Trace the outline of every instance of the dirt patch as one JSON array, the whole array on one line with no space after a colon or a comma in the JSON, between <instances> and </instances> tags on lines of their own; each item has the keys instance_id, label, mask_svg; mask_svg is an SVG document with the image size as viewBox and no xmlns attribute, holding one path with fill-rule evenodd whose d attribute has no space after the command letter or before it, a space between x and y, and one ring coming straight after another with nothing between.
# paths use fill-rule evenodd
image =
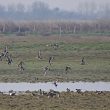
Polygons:
<instances>
[{"instance_id":1,"label":"dirt patch","mask_svg":"<svg viewBox=\"0 0 110 110\"><path fill-rule=\"evenodd\" d=\"M64 92L60 94L60 97L52 97L48 98L47 96L34 96L31 94L22 95L14 96L4 95L0 95L0 110L45 110L43 109L48 110L109 110L110 108L110 92L106 92L101 94L98 94L94 92L88 92L79 94L74 92L66 93L68 92Z\"/></svg>"}]
</instances>

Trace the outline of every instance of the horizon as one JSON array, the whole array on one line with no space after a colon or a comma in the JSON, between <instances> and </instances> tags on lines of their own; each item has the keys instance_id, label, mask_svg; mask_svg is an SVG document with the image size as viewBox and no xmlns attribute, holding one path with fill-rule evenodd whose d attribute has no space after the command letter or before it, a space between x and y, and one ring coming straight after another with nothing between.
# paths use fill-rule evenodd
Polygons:
<instances>
[{"instance_id":1,"label":"horizon","mask_svg":"<svg viewBox=\"0 0 110 110\"><path fill-rule=\"evenodd\" d=\"M0 0L0 4L6 6L13 4L15 5L19 3L21 3L27 7L28 6L32 4L33 2L40 1L45 3L48 4L51 9L58 7L59 8L62 10L70 11L77 10L79 10L77 9L81 7L78 5L81 5L82 3L82 5L86 3L91 4L92 3L96 4L100 6L100 5L109 4L110 4L110 1L109 0L103 1L105 0L96 0L98 1L92 0L87 1L89 0L80 0L74 1L76 0L71 0L65 1L67 0L63 1L65 0L15 0L17 1L13 0Z\"/></svg>"}]
</instances>

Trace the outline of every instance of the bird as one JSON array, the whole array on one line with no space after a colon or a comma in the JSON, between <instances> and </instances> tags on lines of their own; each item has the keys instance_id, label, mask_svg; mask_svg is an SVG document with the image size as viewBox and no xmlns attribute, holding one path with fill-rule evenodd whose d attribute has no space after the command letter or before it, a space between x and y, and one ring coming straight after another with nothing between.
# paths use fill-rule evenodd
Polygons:
<instances>
[{"instance_id":1,"label":"bird","mask_svg":"<svg viewBox=\"0 0 110 110\"><path fill-rule=\"evenodd\" d=\"M16 94L16 92L10 92L9 95L11 96L15 96Z\"/></svg>"},{"instance_id":2,"label":"bird","mask_svg":"<svg viewBox=\"0 0 110 110\"><path fill-rule=\"evenodd\" d=\"M53 81L55 82L53 83L55 86L56 88L58 86L57 81Z\"/></svg>"}]
</instances>

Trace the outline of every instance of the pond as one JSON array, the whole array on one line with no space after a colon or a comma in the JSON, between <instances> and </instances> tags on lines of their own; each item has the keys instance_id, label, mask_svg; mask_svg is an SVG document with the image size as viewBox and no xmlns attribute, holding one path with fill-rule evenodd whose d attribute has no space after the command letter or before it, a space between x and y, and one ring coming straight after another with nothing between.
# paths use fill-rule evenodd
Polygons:
<instances>
[{"instance_id":1,"label":"pond","mask_svg":"<svg viewBox=\"0 0 110 110\"><path fill-rule=\"evenodd\" d=\"M97 91L95 90L100 91L110 91L110 82L58 82L56 87L53 83L53 82L42 83L38 82L40 83L0 83L0 91L5 92L7 92L11 90L18 91L25 91L30 90L28 91L33 91L41 89L45 91L50 91L48 90L52 89L56 91L63 92L61 91L66 91L67 87L68 88L72 91L76 91L76 89L82 89L82 91L87 91L85 90L90 91Z\"/></svg>"}]
</instances>

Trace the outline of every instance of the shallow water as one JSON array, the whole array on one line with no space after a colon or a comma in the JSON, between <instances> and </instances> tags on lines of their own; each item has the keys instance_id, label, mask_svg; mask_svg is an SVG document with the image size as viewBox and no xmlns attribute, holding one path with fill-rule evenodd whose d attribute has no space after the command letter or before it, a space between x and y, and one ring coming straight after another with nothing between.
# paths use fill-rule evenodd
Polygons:
<instances>
[{"instance_id":1,"label":"shallow water","mask_svg":"<svg viewBox=\"0 0 110 110\"><path fill-rule=\"evenodd\" d=\"M61 91L66 91L67 87L68 88L72 91L76 91L76 89L82 89L82 91L87 91L85 90L90 91L97 91L95 90L102 91L110 91L110 82L73 82L75 83L71 82L65 82L59 83L61 82L56 83L59 85L56 87L55 86L53 83L54 82L48 82L46 83L0 83L0 91L5 92L7 92L11 90L18 91L25 91L30 90L28 91L33 91L41 89L45 91L50 91L48 90L52 89L56 91L63 92Z\"/></svg>"}]
</instances>

